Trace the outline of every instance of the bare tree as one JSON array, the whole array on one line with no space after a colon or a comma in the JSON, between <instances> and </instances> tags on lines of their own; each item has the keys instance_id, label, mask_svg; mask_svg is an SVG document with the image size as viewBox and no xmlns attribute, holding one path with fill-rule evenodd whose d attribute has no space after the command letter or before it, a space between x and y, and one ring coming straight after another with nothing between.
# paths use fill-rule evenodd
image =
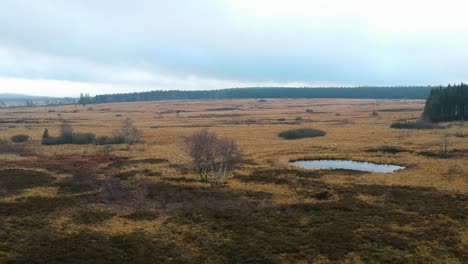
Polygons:
<instances>
[{"instance_id":1,"label":"bare tree","mask_svg":"<svg viewBox=\"0 0 468 264\"><path fill-rule=\"evenodd\" d=\"M220 138L216 143L216 157L217 159L215 163L215 170L213 176L215 176L213 180L218 184L222 184L226 182L227 178L235 169L238 163L242 162L242 151L232 139L226 138Z\"/></svg>"},{"instance_id":2,"label":"bare tree","mask_svg":"<svg viewBox=\"0 0 468 264\"><path fill-rule=\"evenodd\" d=\"M195 172L199 174L202 181L209 182L216 184L221 184L225 183L229 175L233 172L236 167L236 165L242 161L242 151L232 139L224 138L220 138L214 133L209 132L205 129L193 134L186 139L186 148L192 158L192 160Z\"/></svg>"},{"instance_id":3,"label":"bare tree","mask_svg":"<svg viewBox=\"0 0 468 264\"><path fill-rule=\"evenodd\" d=\"M215 155L215 144L217 140L217 135L213 133L209 132L205 129L200 131L193 134L186 139L185 143L190 156L191 156L195 172L199 174L202 180L207 182L210 173L212 169L212 165Z\"/></svg>"},{"instance_id":4,"label":"bare tree","mask_svg":"<svg viewBox=\"0 0 468 264\"><path fill-rule=\"evenodd\" d=\"M125 139L125 142L131 145L137 143L141 138L142 132L137 129L133 123L133 119L127 118L122 123L121 127L116 131L115 132L115 137L120 137Z\"/></svg>"}]
</instances>

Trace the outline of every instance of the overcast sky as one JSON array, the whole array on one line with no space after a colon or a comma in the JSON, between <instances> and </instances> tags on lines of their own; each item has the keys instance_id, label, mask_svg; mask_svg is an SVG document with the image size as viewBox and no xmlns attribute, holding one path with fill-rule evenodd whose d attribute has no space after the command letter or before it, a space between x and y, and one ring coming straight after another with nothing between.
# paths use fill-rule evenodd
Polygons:
<instances>
[{"instance_id":1,"label":"overcast sky","mask_svg":"<svg viewBox=\"0 0 468 264\"><path fill-rule=\"evenodd\" d=\"M403 0L384 1L366 0L283 0L98 0L0 0L0 93L20 93L59 96L78 96L81 91L95 94L166 89L182 89L186 90L252 86L310 86L397 85L435 85L468 81L468 0L419 1Z\"/></svg>"}]
</instances>

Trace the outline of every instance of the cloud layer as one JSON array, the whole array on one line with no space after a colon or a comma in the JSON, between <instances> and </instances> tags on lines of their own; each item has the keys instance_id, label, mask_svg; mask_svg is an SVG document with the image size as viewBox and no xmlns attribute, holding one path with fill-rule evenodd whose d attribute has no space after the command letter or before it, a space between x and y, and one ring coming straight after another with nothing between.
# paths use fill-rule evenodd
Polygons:
<instances>
[{"instance_id":1,"label":"cloud layer","mask_svg":"<svg viewBox=\"0 0 468 264\"><path fill-rule=\"evenodd\" d=\"M166 89L213 89L229 87L279 85L289 86L300 85L434 85L468 80L468 20L463 12L468 6L464 1L451 0L443 1L382 1L294 0L287 1L263 0L177 0L173 1L75 0L66 1L50 0L3 0L0 11L0 92L20 92L38 94L75 96L80 92L100 93Z\"/></svg>"}]
</instances>

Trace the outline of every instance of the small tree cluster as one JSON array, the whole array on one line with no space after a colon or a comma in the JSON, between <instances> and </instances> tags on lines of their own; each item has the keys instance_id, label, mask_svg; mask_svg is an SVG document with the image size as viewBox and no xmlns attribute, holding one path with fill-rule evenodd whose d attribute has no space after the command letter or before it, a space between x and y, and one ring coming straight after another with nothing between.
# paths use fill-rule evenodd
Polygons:
<instances>
[{"instance_id":1,"label":"small tree cluster","mask_svg":"<svg viewBox=\"0 0 468 264\"><path fill-rule=\"evenodd\" d=\"M90 144L94 142L96 137L94 133L74 133L73 129L69 122L63 120L60 126L60 134L58 137L54 137L50 136L47 127L44 131L42 138L42 144L47 145L73 144Z\"/></svg>"},{"instance_id":2,"label":"small tree cluster","mask_svg":"<svg viewBox=\"0 0 468 264\"><path fill-rule=\"evenodd\" d=\"M227 179L232 173L236 167L242 160L242 151L232 139L226 138L219 138L215 133L211 133L205 129L191 135L185 141L187 150L192 159L195 172L199 174L202 181L209 182L220 185L225 183Z\"/></svg>"},{"instance_id":3,"label":"small tree cluster","mask_svg":"<svg viewBox=\"0 0 468 264\"><path fill-rule=\"evenodd\" d=\"M51 137L47 128L44 131L42 138L42 144L47 145L74 144L95 144L99 145L118 144L128 143L129 144L135 144L140 140L141 136L141 132L133 125L133 121L131 119L127 119L122 122L121 127L115 131L113 136L104 136L96 138L96 135L92 133L75 133L70 123L66 121L62 121L60 128L60 135L57 137Z\"/></svg>"}]
</instances>

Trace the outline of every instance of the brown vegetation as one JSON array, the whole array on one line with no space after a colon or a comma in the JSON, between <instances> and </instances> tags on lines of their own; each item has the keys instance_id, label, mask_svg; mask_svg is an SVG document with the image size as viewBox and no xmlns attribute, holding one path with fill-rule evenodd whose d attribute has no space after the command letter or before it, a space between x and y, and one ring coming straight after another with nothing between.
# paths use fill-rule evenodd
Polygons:
<instances>
[{"instance_id":1,"label":"brown vegetation","mask_svg":"<svg viewBox=\"0 0 468 264\"><path fill-rule=\"evenodd\" d=\"M208 101L181 101L110 104L95 106L106 111L93 111L84 106L59 106L49 113L50 108L0 109L0 115L11 120L20 120L25 117L32 122L0 123L1 136L8 139L17 134L29 134L32 139L25 143L0 142L0 263L432 263L467 263L468 143L465 137L451 136L468 132L466 124L440 124L447 130L415 129L390 129L391 123L398 119L415 120L421 113L408 109L422 109L424 101L344 100L269 100L260 104L258 100ZM200 176L191 170L193 158L184 141L200 133L209 139L216 138L215 152L235 153L237 149L243 149L243 161L232 171L233 175L222 187L200 181ZM75 131L91 131L99 135L111 135L123 125L116 113L131 117L141 134L141 139L129 147L121 145L40 145L46 122L51 135L60 135L61 119L67 119ZM407 169L391 174L364 173L342 170L307 171L291 167L289 160L337 158L406 165ZM298 128L295 117L304 113L306 109L314 109L313 121L305 118L301 122L314 122L312 127L328 132L325 137L287 140L277 137L280 132ZM242 116L224 116L205 109L242 108ZM16 154L22 151L1 151L13 147L34 148L35 154L25 157ZM446 156L440 157L446 131L449 136ZM390 109L379 113L379 119L368 116L375 109ZM178 118L174 112L154 115L169 110L185 110ZM209 133L197 127L210 126ZM244 120L256 120L247 124Z\"/></svg>"}]
</instances>

